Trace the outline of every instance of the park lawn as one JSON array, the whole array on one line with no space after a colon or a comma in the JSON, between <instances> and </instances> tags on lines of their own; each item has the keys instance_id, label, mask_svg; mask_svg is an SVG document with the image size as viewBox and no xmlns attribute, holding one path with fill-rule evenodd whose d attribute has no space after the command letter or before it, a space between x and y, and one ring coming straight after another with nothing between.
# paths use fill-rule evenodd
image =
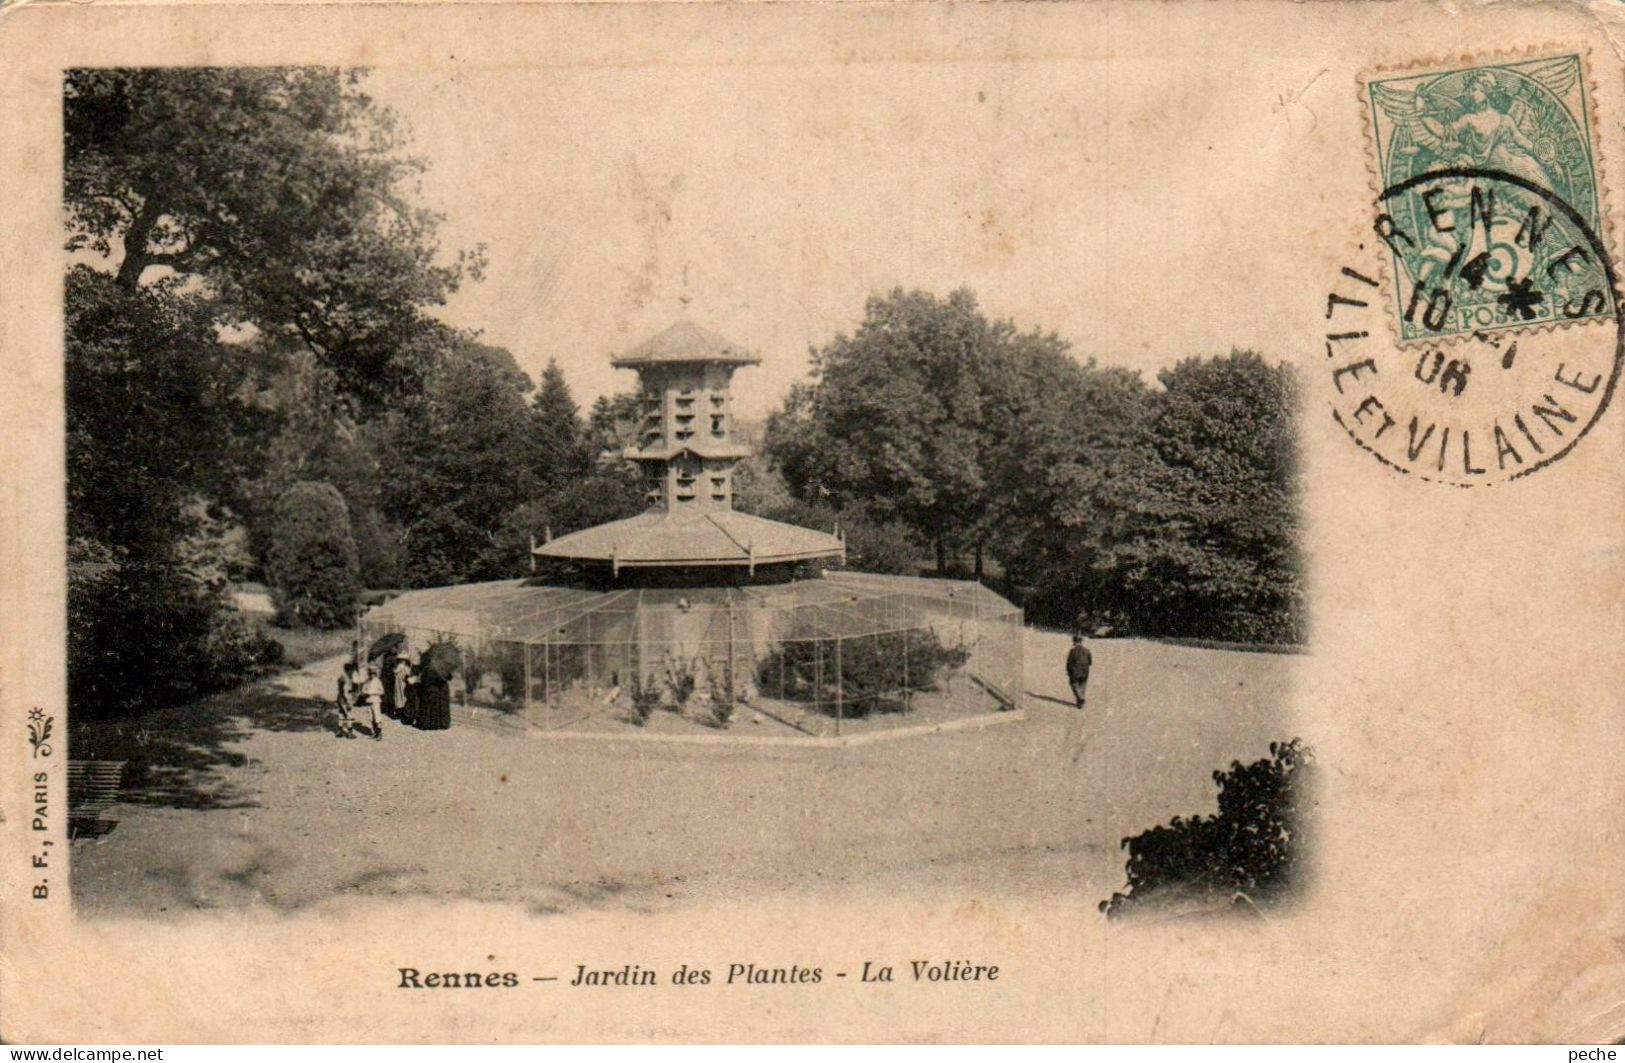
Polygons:
<instances>
[{"instance_id":1,"label":"park lawn","mask_svg":"<svg viewBox=\"0 0 1625 1063\"><path fill-rule=\"evenodd\" d=\"M282 660L286 665L297 668L349 651L355 633L352 627L329 630L301 626L281 627L274 622L274 610L269 589L261 583L241 582L232 588L232 599L238 611L257 632L276 641L282 648ZM380 592L366 592L373 596Z\"/></svg>"},{"instance_id":2,"label":"park lawn","mask_svg":"<svg viewBox=\"0 0 1625 1063\"><path fill-rule=\"evenodd\" d=\"M282 659L286 665L297 668L350 652L352 642L356 637L355 629L350 627L328 630L306 627L279 627L265 618L252 621L260 633L282 645Z\"/></svg>"}]
</instances>

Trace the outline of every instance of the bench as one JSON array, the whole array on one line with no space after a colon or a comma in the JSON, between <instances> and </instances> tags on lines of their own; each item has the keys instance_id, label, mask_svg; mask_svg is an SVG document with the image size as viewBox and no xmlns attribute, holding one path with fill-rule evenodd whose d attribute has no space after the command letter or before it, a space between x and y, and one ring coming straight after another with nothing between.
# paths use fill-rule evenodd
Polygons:
<instances>
[{"instance_id":1,"label":"bench","mask_svg":"<svg viewBox=\"0 0 1625 1063\"><path fill-rule=\"evenodd\" d=\"M70 760L68 764L68 815L70 840L81 836L98 837L110 831L118 821L104 818L105 813L117 801L125 766L125 761Z\"/></svg>"}]
</instances>

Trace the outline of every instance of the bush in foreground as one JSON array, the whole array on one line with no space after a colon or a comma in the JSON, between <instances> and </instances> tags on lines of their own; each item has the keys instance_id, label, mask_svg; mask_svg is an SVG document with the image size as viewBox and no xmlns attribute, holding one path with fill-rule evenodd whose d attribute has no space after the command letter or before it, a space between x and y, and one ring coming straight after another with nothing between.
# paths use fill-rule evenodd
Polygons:
<instances>
[{"instance_id":1,"label":"bush in foreground","mask_svg":"<svg viewBox=\"0 0 1625 1063\"><path fill-rule=\"evenodd\" d=\"M1212 773L1218 788L1219 812L1214 816L1175 817L1170 823L1121 840L1127 852L1127 893L1116 893L1099 908L1111 918L1152 905L1173 902L1205 904L1244 897L1258 905L1281 900L1297 881L1304 855L1302 814L1310 802L1308 792L1313 782L1313 752L1296 740L1270 744L1271 757L1245 766L1234 761L1228 771Z\"/></svg>"}]
</instances>

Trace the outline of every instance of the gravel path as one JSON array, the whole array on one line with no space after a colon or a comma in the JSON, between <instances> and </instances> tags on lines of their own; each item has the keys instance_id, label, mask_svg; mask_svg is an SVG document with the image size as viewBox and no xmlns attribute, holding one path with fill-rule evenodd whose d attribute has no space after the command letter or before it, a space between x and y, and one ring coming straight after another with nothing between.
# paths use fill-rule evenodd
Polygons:
<instances>
[{"instance_id":1,"label":"gravel path","mask_svg":"<svg viewBox=\"0 0 1625 1063\"><path fill-rule=\"evenodd\" d=\"M337 659L117 729L75 752L129 757L127 799L110 813L118 825L102 839L74 843L74 891L80 912L152 915L210 909L302 910L348 894L461 897L517 903L539 913L601 907L655 910L721 894L809 891L934 891L965 896L1070 894L1102 899L1123 883L1119 838L1173 817L1214 810L1213 770L1267 755L1268 743L1296 735L1287 707L1300 657L1179 647L1135 640L1098 641L1088 710L1073 710L1061 672L1067 641L1056 633L1028 632L1027 719L988 730L909 738L849 749L539 740L461 710L450 732L419 732L386 721L383 740L335 738L329 703Z\"/></svg>"}]
</instances>

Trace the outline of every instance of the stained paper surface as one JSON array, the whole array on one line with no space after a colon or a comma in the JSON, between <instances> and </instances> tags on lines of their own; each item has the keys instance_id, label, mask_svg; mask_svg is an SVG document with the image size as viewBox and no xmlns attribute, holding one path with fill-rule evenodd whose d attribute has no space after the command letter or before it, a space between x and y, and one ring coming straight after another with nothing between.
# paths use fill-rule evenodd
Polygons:
<instances>
[{"instance_id":1,"label":"stained paper surface","mask_svg":"<svg viewBox=\"0 0 1625 1063\"><path fill-rule=\"evenodd\" d=\"M1408 4L136 5L14 4L0 10L0 342L8 372L0 389L0 813L0 1019L8 1042L456 1041L1614 1041L1625 1036L1625 421L1615 389L1622 352L1618 275L1625 172L1625 25L1611 4ZM1086 715L1064 693L1064 634L1027 632L1022 719L970 731L813 747L522 740L455 726L442 746L403 732L370 746L266 727L242 738L241 807L123 806L105 839L68 839L62 91L70 68L279 65L366 67L366 91L406 120L445 248L486 246L487 276L456 294L443 315L511 351L533 376L556 357L581 399L630 386L608 361L688 312L764 356L733 383L740 415L765 418L809 369L807 351L857 327L868 294L971 287L987 315L1063 334L1073 356L1154 376L1184 357L1248 349L1297 367L1309 640L1301 654L1252 654L1101 638ZM1108 922L1098 905L1123 886L1122 836L1213 809L1212 773L1296 737L1313 748L1318 766L1306 876L1289 906ZM457 990L404 987L402 972L511 972L518 984ZM730 966L821 972L817 981L727 983ZM654 971L655 985L570 985L584 970ZM382 779L375 794L344 789L342 754ZM998 976L931 980L929 967Z\"/></svg>"}]
</instances>

